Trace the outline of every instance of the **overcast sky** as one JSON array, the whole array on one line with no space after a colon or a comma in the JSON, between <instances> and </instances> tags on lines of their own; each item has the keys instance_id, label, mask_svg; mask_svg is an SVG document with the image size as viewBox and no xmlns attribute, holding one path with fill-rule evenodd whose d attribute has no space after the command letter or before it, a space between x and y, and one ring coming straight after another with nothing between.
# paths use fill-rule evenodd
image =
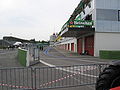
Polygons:
<instances>
[{"instance_id":1,"label":"overcast sky","mask_svg":"<svg viewBox=\"0 0 120 90\"><path fill-rule=\"evenodd\" d=\"M79 4L80 0L0 0L0 38L1 40L3 36L13 36L25 39L31 39L35 38L37 40L49 40L49 36L53 34L55 32L59 32L63 24L67 21L74 10L77 6Z\"/></svg>"}]
</instances>

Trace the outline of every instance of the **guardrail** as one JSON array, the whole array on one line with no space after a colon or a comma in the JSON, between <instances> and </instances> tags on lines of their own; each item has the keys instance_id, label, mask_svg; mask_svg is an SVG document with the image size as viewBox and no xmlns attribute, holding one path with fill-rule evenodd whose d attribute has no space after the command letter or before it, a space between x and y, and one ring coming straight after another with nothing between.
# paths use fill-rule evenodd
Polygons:
<instances>
[{"instance_id":1,"label":"guardrail","mask_svg":"<svg viewBox=\"0 0 120 90\"><path fill-rule=\"evenodd\" d=\"M41 67L31 68L33 67L25 68L6 68L0 69L0 90L5 90L22 89L39 90L43 89L60 88L71 87L80 86L84 87L88 85L95 85L96 81L96 79L101 71L106 67L109 65L103 64L91 64L89 65L84 65L66 66L48 67ZM93 87L92 90L94 90Z\"/></svg>"}]
</instances>

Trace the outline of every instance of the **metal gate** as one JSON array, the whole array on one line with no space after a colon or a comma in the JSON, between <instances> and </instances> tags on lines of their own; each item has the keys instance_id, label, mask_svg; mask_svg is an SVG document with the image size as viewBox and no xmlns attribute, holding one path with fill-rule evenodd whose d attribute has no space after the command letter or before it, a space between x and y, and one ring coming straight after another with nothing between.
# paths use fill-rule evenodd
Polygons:
<instances>
[{"instance_id":1,"label":"metal gate","mask_svg":"<svg viewBox=\"0 0 120 90\"><path fill-rule=\"evenodd\" d=\"M33 84L32 79L33 81L33 76L32 69L30 68L2 68L4 69L0 69L0 90L7 90L22 89L32 89L33 88Z\"/></svg>"},{"instance_id":2,"label":"metal gate","mask_svg":"<svg viewBox=\"0 0 120 90\"><path fill-rule=\"evenodd\" d=\"M0 69L0 90L25 90L23 89L32 90L37 90L46 89L57 88L72 87L79 86L94 85L96 83L96 79L101 71L106 67L109 65L103 64L92 64L90 65L85 65L67 66L49 67L38 67L20 68L6 68Z\"/></svg>"}]
</instances>

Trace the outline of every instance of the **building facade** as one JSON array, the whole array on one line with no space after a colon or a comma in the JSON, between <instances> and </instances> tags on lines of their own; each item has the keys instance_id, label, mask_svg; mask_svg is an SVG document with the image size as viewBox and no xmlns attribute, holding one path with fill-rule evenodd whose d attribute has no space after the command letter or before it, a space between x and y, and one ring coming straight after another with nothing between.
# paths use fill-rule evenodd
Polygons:
<instances>
[{"instance_id":1,"label":"building facade","mask_svg":"<svg viewBox=\"0 0 120 90\"><path fill-rule=\"evenodd\" d=\"M68 24L64 24L61 31L59 35L63 37L70 38L72 39L65 41L66 40L58 41L62 43L57 44L65 47L64 48L64 49L72 51L77 52L80 54L86 54L98 57L99 55L99 51L102 50L120 50L120 0L81 0L77 7L74 11L69 20Z\"/></svg>"}]
</instances>

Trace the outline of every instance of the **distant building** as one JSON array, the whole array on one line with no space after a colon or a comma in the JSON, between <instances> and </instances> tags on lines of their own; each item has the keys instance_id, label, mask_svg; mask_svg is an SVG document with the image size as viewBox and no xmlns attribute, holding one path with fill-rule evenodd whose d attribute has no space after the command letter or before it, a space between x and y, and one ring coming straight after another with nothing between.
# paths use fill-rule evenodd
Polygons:
<instances>
[{"instance_id":1,"label":"distant building","mask_svg":"<svg viewBox=\"0 0 120 90\"><path fill-rule=\"evenodd\" d=\"M52 33L54 34L50 36L50 44L51 46L54 45L55 41L57 37L55 33Z\"/></svg>"},{"instance_id":2,"label":"distant building","mask_svg":"<svg viewBox=\"0 0 120 90\"><path fill-rule=\"evenodd\" d=\"M4 36L6 37L2 37L4 38L0 40L0 47L6 47L11 46L15 44L17 43L15 42L27 43L31 41L23 39L22 39L10 36Z\"/></svg>"},{"instance_id":3,"label":"distant building","mask_svg":"<svg viewBox=\"0 0 120 90\"><path fill-rule=\"evenodd\" d=\"M22 39L10 36L6 36L2 38L4 39L3 40L10 42L12 44L17 43L15 42L20 42L24 43L31 42L28 40Z\"/></svg>"},{"instance_id":4,"label":"distant building","mask_svg":"<svg viewBox=\"0 0 120 90\"><path fill-rule=\"evenodd\" d=\"M60 42L57 46L70 51L76 52L80 54L86 53L89 55L95 56L98 57L99 55L99 51L102 50L120 50L120 0L80 0L80 2L76 8L73 12L71 16L68 21L64 24L59 34L59 36L64 37L66 37L65 39L58 42ZM68 40L66 38L72 38Z\"/></svg>"},{"instance_id":5,"label":"distant building","mask_svg":"<svg viewBox=\"0 0 120 90\"><path fill-rule=\"evenodd\" d=\"M5 40L0 40L0 47L7 47L11 45L11 43Z\"/></svg>"}]
</instances>

